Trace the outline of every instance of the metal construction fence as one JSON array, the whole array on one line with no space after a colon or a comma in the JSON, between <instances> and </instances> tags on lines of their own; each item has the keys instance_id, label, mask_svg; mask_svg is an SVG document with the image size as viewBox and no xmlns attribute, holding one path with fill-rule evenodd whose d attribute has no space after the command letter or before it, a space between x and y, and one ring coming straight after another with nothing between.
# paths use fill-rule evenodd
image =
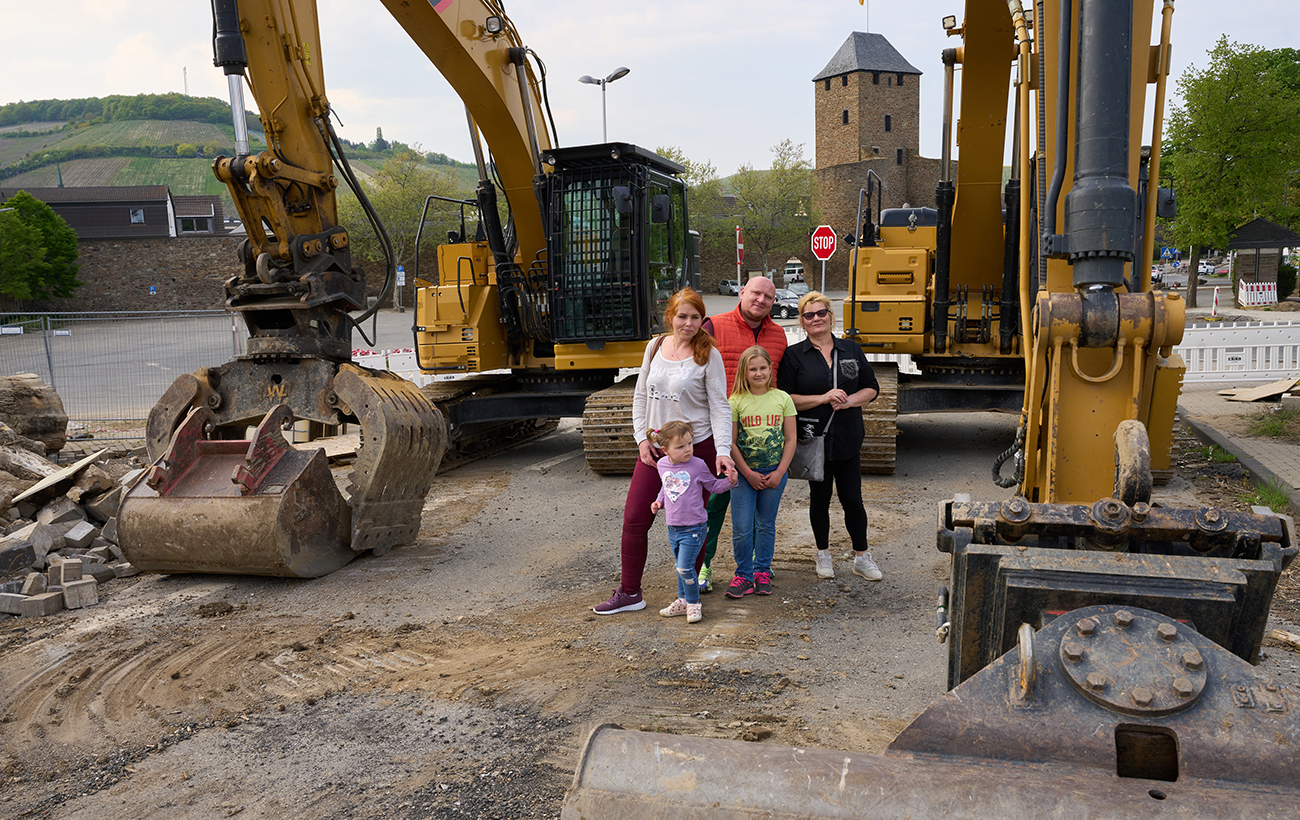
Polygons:
<instances>
[{"instance_id":1,"label":"metal construction fence","mask_svg":"<svg viewBox=\"0 0 1300 820\"><path fill-rule=\"evenodd\" d=\"M248 331L233 313L218 311L0 314L0 376L34 373L56 389L71 420L137 420L146 418L151 407L177 377L203 367L219 365L243 352Z\"/></svg>"}]
</instances>

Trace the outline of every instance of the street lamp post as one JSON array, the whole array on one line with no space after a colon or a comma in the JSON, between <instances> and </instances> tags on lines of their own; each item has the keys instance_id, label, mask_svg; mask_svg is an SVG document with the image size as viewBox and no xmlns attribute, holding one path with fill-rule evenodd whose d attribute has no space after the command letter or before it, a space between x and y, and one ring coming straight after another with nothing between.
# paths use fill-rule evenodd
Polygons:
<instances>
[{"instance_id":1,"label":"street lamp post","mask_svg":"<svg viewBox=\"0 0 1300 820\"><path fill-rule=\"evenodd\" d=\"M624 67L619 67L602 79L586 75L579 78L580 82L586 84L594 84L601 87L602 95L602 142L608 142L607 131L607 115L605 86L610 83L627 75L631 69Z\"/></svg>"}]
</instances>

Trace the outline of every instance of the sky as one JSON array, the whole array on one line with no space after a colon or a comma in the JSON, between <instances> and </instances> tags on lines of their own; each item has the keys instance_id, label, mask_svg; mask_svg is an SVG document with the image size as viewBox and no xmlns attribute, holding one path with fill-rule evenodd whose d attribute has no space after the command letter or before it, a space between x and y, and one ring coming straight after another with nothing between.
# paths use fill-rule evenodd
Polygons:
<instances>
[{"instance_id":1,"label":"sky","mask_svg":"<svg viewBox=\"0 0 1300 820\"><path fill-rule=\"evenodd\" d=\"M769 167L772 147L786 139L804 145L804 157L814 160L813 79L854 30L881 33L921 72L921 154L939 157L942 96L941 50L959 44L940 28L944 14L964 15L962 2L929 0L861 5L853 0L670 0L647 2L505 0L505 8L523 39L546 62L551 105L561 146L601 142L601 88L577 82L580 75L604 76L623 65L631 72L607 87L609 139L650 147L677 146L694 162L710 162L723 177L743 166ZM3 0L5 33L0 39L0 101L180 92L229 100L224 75L211 65L211 4L203 0ZM340 136L353 141L371 141L378 126L386 138L472 162L463 104L378 1L319 0L326 91L341 121ZM1211 0L1177 0L1173 26L1173 79L1192 66L1205 68L1208 51L1220 37L1268 48L1293 47L1300 9L1295 0L1253 0L1233 12ZM1178 105L1176 81L1169 83L1169 104Z\"/></svg>"}]
</instances>

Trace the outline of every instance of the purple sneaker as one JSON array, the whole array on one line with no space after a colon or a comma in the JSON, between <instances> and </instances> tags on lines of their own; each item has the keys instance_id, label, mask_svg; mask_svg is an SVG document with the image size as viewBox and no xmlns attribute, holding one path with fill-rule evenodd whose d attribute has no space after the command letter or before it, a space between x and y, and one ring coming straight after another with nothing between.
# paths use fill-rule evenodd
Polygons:
<instances>
[{"instance_id":1,"label":"purple sneaker","mask_svg":"<svg viewBox=\"0 0 1300 820\"><path fill-rule=\"evenodd\" d=\"M611 598L604 602L593 607L594 612L601 615L607 615L644 609L646 605L640 592L630 595L620 589L615 590Z\"/></svg>"},{"instance_id":2,"label":"purple sneaker","mask_svg":"<svg viewBox=\"0 0 1300 820\"><path fill-rule=\"evenodd\" d=\"M771 575L767 572L759 571L755 573L755 579L754 583L755 587L754 592L760 595L772 595L772 590Z\"/></svg>"}]
</instances>

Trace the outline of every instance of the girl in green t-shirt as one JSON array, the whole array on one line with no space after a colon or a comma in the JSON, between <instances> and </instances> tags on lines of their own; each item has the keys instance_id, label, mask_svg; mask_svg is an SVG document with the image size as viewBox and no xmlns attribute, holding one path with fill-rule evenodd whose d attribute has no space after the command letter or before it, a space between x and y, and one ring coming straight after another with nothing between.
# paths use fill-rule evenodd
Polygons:
<instances>
[{"instance_id":1,"label":"girl in green t-shirt","mask_svg":"<svg viewBox=\"0 0 1300 820\"><path fill-rule=\"evenodd\" d=\"M733 549L737 570L726 592L727 597L739 598L752 593L771 595L771 565L775 542L775 521L796 443L796 411L791 396L773 386L774 374L770 356L764 348L756 345L741 353L729 401L732 409L733 442L730 454L740 474L739 482L732 492Z\"/></svg>"}]
</instances>

